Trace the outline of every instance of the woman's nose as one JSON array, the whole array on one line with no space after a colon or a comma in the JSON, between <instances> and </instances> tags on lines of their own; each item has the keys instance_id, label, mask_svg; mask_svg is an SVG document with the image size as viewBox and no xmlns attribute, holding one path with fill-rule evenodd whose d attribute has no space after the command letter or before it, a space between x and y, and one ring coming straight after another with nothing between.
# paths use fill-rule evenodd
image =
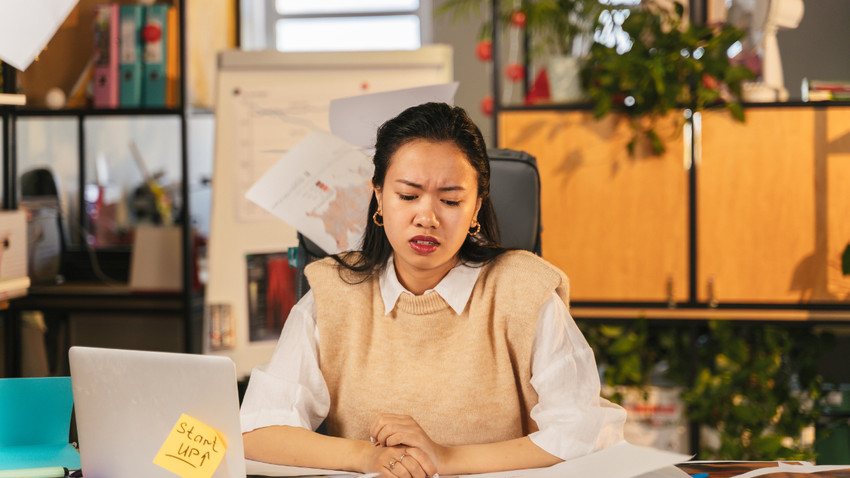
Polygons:
<instances>
[{"instance_id":1,"label":"woman's nose","mask_svg":"<svg viewBox=\"0 0 850 478\"><path fill-rule=\"evenodd\" d=\"M435 228L439 226L439 222L436 216L435 209L427 202L423 201L423 205L419 209L415 218L416 225L420 227L431 228Z\"/></svg>"}]
</instances>

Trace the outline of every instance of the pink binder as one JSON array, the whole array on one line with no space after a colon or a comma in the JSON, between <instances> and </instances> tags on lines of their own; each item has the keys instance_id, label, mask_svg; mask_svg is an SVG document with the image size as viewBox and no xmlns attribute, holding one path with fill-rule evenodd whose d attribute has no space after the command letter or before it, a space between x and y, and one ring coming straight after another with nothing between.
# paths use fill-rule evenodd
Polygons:
<instances>
[{"instance_id":1,"label":"pink binder","mask_svg":"<svg viewBox=\"0 0 850 478\"><path fill-rule=\"evenodd\" d=\"M93 96L94 96L94 108L117 108L119 104L119 70L118 66L119 58L118 38L119 26L119 7L118 3L95 5L94 52Z\"/></svg>"}]
</instances>

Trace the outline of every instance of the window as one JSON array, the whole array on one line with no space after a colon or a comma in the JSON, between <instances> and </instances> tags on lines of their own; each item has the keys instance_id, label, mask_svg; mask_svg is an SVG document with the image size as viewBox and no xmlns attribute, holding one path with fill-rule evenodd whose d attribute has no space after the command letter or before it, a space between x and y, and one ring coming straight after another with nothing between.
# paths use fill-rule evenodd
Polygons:
<instances>
[{"instance_id":1,"label":"window","mask_svg":"<svg viewBox=\"0 0 850 478\"><path fill-rule=\"evenodd\" d=\"M303 51L401 50L415 49L431 41L431 0L373 0L353 2L349 0L267 0L267 30L270 45L274 45L278 50L292 52Z\"/></svg>"}]
</instances>

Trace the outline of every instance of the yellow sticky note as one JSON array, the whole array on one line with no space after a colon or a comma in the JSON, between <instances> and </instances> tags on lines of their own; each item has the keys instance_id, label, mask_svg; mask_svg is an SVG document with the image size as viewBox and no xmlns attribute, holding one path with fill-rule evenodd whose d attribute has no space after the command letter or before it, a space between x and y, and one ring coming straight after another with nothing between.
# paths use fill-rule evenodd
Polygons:
<instances>
[{"instance_id":1,"label":"yellow sticky note","mask_svg":"<svg viewBox=\"0 0 850 478\"><path fill-rule=\"evenodd\" d=\"M225 454L226 447L223 439L215 429L192 417L182 414L166 439L153 461L157 465L170 471L183 478L210 478L218 467Z\"/></svg>"}]
</instances>

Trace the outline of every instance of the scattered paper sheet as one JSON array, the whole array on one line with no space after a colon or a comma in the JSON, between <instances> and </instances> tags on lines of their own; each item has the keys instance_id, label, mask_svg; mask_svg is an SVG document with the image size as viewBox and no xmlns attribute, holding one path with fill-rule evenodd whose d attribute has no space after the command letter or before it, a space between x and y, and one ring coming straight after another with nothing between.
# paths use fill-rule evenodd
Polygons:
<instances>
[{"instance_id":1,"label":"scattered paper sheet","mask_svg":"<svg viewBox=\"0 0 850 478\"><path fill-rule=\"evenodd\" d=\"M26 70L35 58L44 48L79 0L0 0L0 60L8 63L20 71Z\"/></svg>"},{"instance_id":2,"label":"scattered paper sheet","mask_svg":"<svg viewBox=\"0 0 850 478\"><path fill-rule=\"evenodd\" d=\"M678 463L686 461L692 456L635 445L623 441L618 444L588 455L571 460L543 469L528 477L543 478L631 478Z\"/></svg>"},{"instance_id":3,"label":"scattered paper sheet","mask_svg":"<svg viewBox=\"0 0 850 478\"><path fill-rule=\"evenodd\" d=\"M338 478L353 477L359 477L368 478L378 476L378 474L361 474L344 471L324 469L289 466L272 464L246 459L246 471L247 475L254 475L280 477L301 476L333 476Z\"/></svg>"},{"instance_id":4,"label":"scattered paper sheet","mask_svg":"<svg viewBox=\"0 0 850 478\"><path fill-rule=\"evenodd\" d=\"M679 468L673 465L670 465L665 467L642 474L635 478L691 478L691 475Z\"/></svg>"},{"instance_id":5,"label":"scattered paper sheet","mask_svg":"<svg viewBox=\"0 0 850 478\"><path fill-rule=\"evenodd\" d=\"M374 147L377 128L386 121L396 116L409 107L428 102L439 102L452 103L459 84L458 82L435 85L362 95L331 100L329 114L330 129L333 134L342 138L353 145L368 148Z\"/></svg>"},{"instance_id":6,"label":"scattered paper sheet","mask_svg":"<svg viewBox=\"0 0 850 478\"><path fill-rule=\"evenodd\" d=\"M625 478L688 478L688 474L671 465L687 461L691 456L630 444L624 441L595 453L574 459L546 468L520 470L480 474L441 476L441 478ZM362 475L348 472L267 464L246 459L246 467L248 475L277 476L294 476L317 475L372 477L378 474Z\"/></svg>"},{"instance_id":7,"label":"scattered paper sheet","mask_svg":"<svg viewBox=\"0 0 850 478\"><path fill-rule=\"evenodd\" d=\"M367 217L367 210L372 192L371 181L373 166L369 156L340 138L326 132L313 132L289 151L246 192L246 197L299 231L330 255L359 247Z\"/></svg>"},{"instance_id":8,"label":"scattered paper sheet","mask_svg":"<svg viewBox=\"0 0 850 478\"><path fill-rule=\"evenodd\" d=\"M689 460L691 456L635 445L623 441L617 444L597 452L570 460L545 468L470 475L460 475L464 478L639 478L669 478L688 477L689 475L671 466ZM441 478L451 478L447 476L441 475Z\"/></svg>"}]
</instances>

